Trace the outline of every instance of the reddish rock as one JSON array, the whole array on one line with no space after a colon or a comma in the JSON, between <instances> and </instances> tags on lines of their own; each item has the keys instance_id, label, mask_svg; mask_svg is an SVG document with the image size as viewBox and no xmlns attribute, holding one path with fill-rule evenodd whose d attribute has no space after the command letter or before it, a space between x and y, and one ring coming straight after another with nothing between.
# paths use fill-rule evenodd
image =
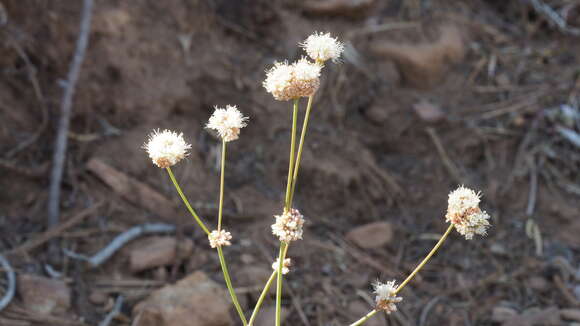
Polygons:
<instances>
[{"instance_id":1,"label":"reddish rock","mask_svg":"<svg viewBox=\"0 0 580 326\"><path fill-rule=\"evenodd\" d=\"M560 312L562 318L566 320L580 322L580 309L575 309L569 308L571 309L561 309Z\"/></svg>"},{"instance_id":2,"label":"reddish rock","mask_svg":"<svg viewBox=\"0 0 580 326\"><path fill-rule=\"evenodd\" d=\"M168 285L154 292L145 300L136 305L133 310L134 326L229 326L234 324L230 314L230 300L225 289L210 279L203 272L198 271L173 285Z\"/></svg>"},{"instance_id":3,"label":"reddish rock","mask_svg":"<svg viewBox=\"0 0 580 326\"><path fill-rule=\"evenodd\" d=\"M375 222L360 226L347 233L346 238L361 247L366 249L371 248L377 248L382 246L392 241L394 233L393 228L391 224L387 222Z\"/></svg>"},{"instance_id":4,"label":"reddish rock","mask_svg":"<svg viewBox=\"0 0 580 326\"><path fill-rule=\"evenodd\" d=\"M34 275L25 274L18 276L17 285L19 295L23 302L24 307L29 310L43 314L61 314L65 312L70 308L71 302L71 295L70 290L64 281L52 279Z\"/></svg>"},{"instance_id":5,"label":"reddish rock","mask_svg":"<svg viewBox=\"0 0 580 326\"><path fill-rule=\"evenodd\" d=\"M132 272L139 272L151 268L173 264L176 259L182 259L191 255L193 247L193 243L191 239L183 239L179 246L177 244L177 239L173 237L149 237L140 241L140 245L135 247L129 254L130 268ZM179 254L179 258L175 256Z\"/></svg>"}]
</instances>

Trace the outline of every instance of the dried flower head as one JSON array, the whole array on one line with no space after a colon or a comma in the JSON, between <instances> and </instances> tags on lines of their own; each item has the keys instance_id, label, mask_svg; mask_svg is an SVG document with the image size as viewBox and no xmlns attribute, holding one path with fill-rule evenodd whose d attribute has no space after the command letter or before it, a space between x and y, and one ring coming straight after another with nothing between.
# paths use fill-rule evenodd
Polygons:
<instances>
[{"instance_id":1,"label":"dried flower head","mask_svg":"<svg viewBox=\"0 0 580 326\"><path fill-rule=\"evenodd\" d=\"M230 240L232 239L231 233L226 231L222 229L223 230L214 230L209 234L208 235L209 243L210 241L210 246L213 248L224 246L230 246L231 244Z\"/></svg>"},{"instance_id":2,"label":"dried flower head","mask_svg":"<svg viewBox=\"0 0 580 326\"><path fill-rule=\"evenodd\" d=\"M289 273L291 265L292 265L291 260L290 258L285 258L283 263L282 274L286 274ZM272 269L276 271L278 270L279 262L279 257L272 265Z\"/></svg>"},{"instance_id":3,"label":"dried flower head","mask_svg":"<svg viewBox=\"0 0 580 326\"><path fill-rule=\"evenodd\" d=\"M376 304L376 309L385 311L388 315L392 312L397 311L396 303L400 302L404 299L401 297L397 297L395 292L397 287L395 285L395 280L386 283L382 283L379 281L373 284L374 289L374 293L376 294L375 300Z\"/></svg>"},{"instance_id":4,"label":"dried flower head","mask_svg":"<svg viewBox=\"0 0 580 326\"><path fill-rule=\"evenodd\" d=\"M322 66L318 64L310 62L306 58L302 58L291 65L286 62L276 62L273 67L266 72L266 78L263 83L267 91L273 95L276 100L285 101L302 97L307 97L313 95L319 87L320 83L319 77Z\"/></svg>"},{"instance_id":5,"label":"dried flower head","mask_svg":"<svg viewBox=\"0 0 580 326\"><path fill-rule=\"evenodd\" d=\"M191 149L191 145L185 142L182 133L178 133L168 130L158 131L160 130L154 130L149 136L148 142L144 144L143 147L148 153L154 164L161 168L166 168L174 165L188 155L188 150Z\"/></svg>"},{"instance_id":6,"label":"dried flower head","mask_svg":"<svg viewBox=\"0 0 580 326\"><path fill-rule=\"evenodd\" d=\"M338 62L342 53L344 49L344 45L335 38L331 37L330 33L320 33L316 32L310 36L299 46L303 47L306 52L311 58L317 62L322 62L326 61L330 59L334 62Z\"/></svg>"},{"instance_id":7,"label":"dried flower head","mask_svg":"<svg viewBox=\"0 0 580 326\"><path fill-rule=\"evenodd\" d=\"M304 218L297 209L292 209L289 211L285 212L281 215L274 216L276 221L271 227L272 229L272 233L278 237L280 241L288 243L289 242L298 240L302 238Z\"/></svg>"},{"instance_id":8,"label":"dried flower head","mask_svg":"<svg viewBox=\"0 0 580 326\"><path fill-rule=\"evenodd\" d=\"M490 226L489 220L490 216L479 208L481 194L474 191L463 186L461 186L449 194L448 205L446 216L446 221L452 223L460 234L464 235L467 240L472 239L474 234L485 235L488 227Z\"/></svg>"},{"instance_id":9,"label":"dried flower head","mask_svg":"<svg viewBox=\"0 0 580 326\"><path fill-rule=\"evenodd\" d=\"M214 112L206 125L206 128L216 130L222 139L227 142L238 139L239 137L240 129L248 125L246 122L249 118L243 116L236 106L227 105L226 108L220 108L216 107Z\"/></svg>"}]
</instances>

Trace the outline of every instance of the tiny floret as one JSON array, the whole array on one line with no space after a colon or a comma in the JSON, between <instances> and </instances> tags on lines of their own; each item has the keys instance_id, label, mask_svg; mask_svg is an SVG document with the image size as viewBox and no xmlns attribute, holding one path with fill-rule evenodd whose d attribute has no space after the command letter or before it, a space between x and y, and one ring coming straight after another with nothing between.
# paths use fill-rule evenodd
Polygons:
<instances>
[{"instance_id":1,"label":"tiny floret","mask_svg":"<svg viewBox=\"0 0 580 326\"><path fill-rule=\"evenodd\" d=\"M209 243L210 241L210 246L213 248L224 246L230 246L231 244L230 240L232 239L231 233L226 231L222 229L223 230L214 230L209 234L208 235Z\"/></svg>"},{"instance_id":2,"label":"tiny floret","mask_svg":"<svg viewBox=\"0 0 580 326\"><path fill-rule=\"evenodd\" d=\"M335 38L334 38L328 33L314 33L307 38L300 46L303 47L306 52L311 58L317 62L324 62L328 60L332 60L334 62L338 62L342 53L344 49L344 45Z\"/></svg>"},{"instance_id":3,"label":"tiny floret","mask_svg":"<svg viewBox=\"0 0 580 326\"><path fill-rule=\"evenodd\" d=\"M168 130L158 131L160 130L154 130L149 136L148 142L144 144L143 147L148 153L154 164L161 168L167 168L174 165L188 155L188 150L191 149L191 145L185 142L182 133L178 133Z\"/></svg>"},{"instance_id":4,"label":"tiny floret","mask_svg":"<svg viewBox=\"0 0 580 326\"><path fill-rule=\"evenodd\" d=\"M396 289L395 280L386 283L382 283L379 281L373 284L374 290L375 295L376 293L375 301L377 310L382 310L389 314L392 312L397 311L396 303L400 302L404 299L401 297L396 297Z\"/></svg>"},{"instance_id":5,"label":"tiny floret","mask_svg":"<svg viewBox=\"0 0 580 326\"><path fill-rule=\"evenodd\" d=\"M286 274L289 273L291 265L292 265L291 260L290 258L285 258L284 261L282 270L282 274ZM279 257L272 265L272 269L276 271L278 270L279 262Z\"/></svg>"},{"instance_id":6,"label":"tiny floret","mask_svg":"<svg viewBox=\"0 0 580 326\"><path fill-rule=\"evenodd\" d=\"M470 240L473 238L474 234L485 235L490 225L489 220L490 216L486 212L481 210L479 206L481 194L463 186L461 186L449 194L448 205L446 216L446 221L452 223L458 232L463 235L466 239Z\"/></svg>"},{"instance_id":7,"label":"tiny floret","mask_svg":"<svg viewBox=\"0 0 580 326\"><path fill-rule=\"evenodd\" d=\"M247 121L249 118L243 116L236 106L227 105L226 108L220 108L216 107L214 112L206 125L206 128L215 130L224 141L228 142L239 138L240 129L247 126Z\"/></svg>"},{"instance_id":8,"label":"tiny floret","mask_svg":"<svg viewBox=\"0 0 580 326\"><path fill-rule=\"evenodd\" d=\"M272 233L278 237L281 242L286 242L286 243L297 240L302 239L303 230L304 218L297 209L292 209L289 211L285 212L281 215L275 215L275 222L272 226Z\"/></svg>"},{"instance_id":9,"label":"tiny floret","mask_svg":"<svg viewBox=\"0 0 580 326\"><path fill-rule=\"evenodd\" d=\"M285 62L276 62L273 67L266 72L266 78L263 83L264 88L273 95L276 100L285 101L302 97L308 97L312 95L318 90L320 83L319 77L322 66L318 64L309 61L305 58L303 58L292 64Z\"/></svg>"}]
</instances>

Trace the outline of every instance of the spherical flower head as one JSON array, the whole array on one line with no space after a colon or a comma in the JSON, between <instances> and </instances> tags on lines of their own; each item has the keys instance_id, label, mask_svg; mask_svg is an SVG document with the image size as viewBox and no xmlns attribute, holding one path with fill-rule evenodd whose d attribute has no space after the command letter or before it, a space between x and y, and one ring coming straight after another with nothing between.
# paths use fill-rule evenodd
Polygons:
<instances>
[{"instance_id":1,"label":"spherical flower head","mask_svg":"<svg viewBox=\"0 0 580 326\"><path fill-rule=\"evenodd\" d=\"M188 155L188 150L191 149L191 145L185 142L182 133L178 133L168 130L158 131L160 130L154 130L149 136L148 141L142 146L148 153L154 164L161 168L167 168L174 165Z\"/></svg>"},{"instance_id":2,"label":"spherical flower head","mask_svg":"<svg viewBox=\"0 0 580 326\"><path fill-rule=\"evenodd\" d=\"M283 263L282 274L286 274L289 273L291 265L292 265L291 260L290 258L286 258ZM279 257L272 265L272 269L276 271L278 270L279 262Z\"/></svg>"},{"instance_id":3,"label":"spherical flower head","mask_svg":"<svg viewBox=\"0 0 580 326\"><path fill-rule=\"evenodd\" d=\"M334 62L338 62L342 53L344 49L344 45L335 38L331 37L330 33L318 33L316 32L310 36L299 46L303 47L306 52L310 57L317 62L324 62L328 60L332 60Z\"/></svg>"},{"instance_id":4,"label":"spherical flower head","mask_svg":"<svg viewBox=\"0 0 580 326\"><path fill-rule=\"evenodd\" d=\"M302 239L303 230L304 218L297 209L292 209L289 211L285 212L281 215L275 215L275 223L271 226L273 234L277 236L281 242L285 242L287 243L301 239Z\"/></svg>"},{"instance_id":5,"label":"spherical flower head","mask_svg":"<svg viewBox=\"0 0 580 326\"><path fill-rule=\"evenodd\" d=\"M231 244L230 240L232 239L231 233L226 231L222 229L223 230L214 230L209 234L208 235L209 242L211 247L213 248L225 246L230 246Z\"/></svg>"},{"instance_id":6,"label":"spherical flower head","mask_svg":"<svg viewBox=\"0 0 580 326\"><path fill-rule=\"evenodd\" d=\"M214 112L206 125L206 128L216 130L219 135L224 141L228 142L239 138L240 129L248 125L246 122L249 118L243 116L236 106L227 105L226 108L220 108L216 107Z\"/></svg>"},{"instance_id":7,"label":"spherical flower head","mask_svg":"<svg viewBox=\"0 0 580 326\"><path fill-rule=\"evenodd\" d=\"M489 221L490 216L486 212L481 210L479 206L481 194L474 191L463 186L461 186L449 194L448 205L446 216L446 221L452 223L458 232L463 235L466 239L470 240L473 238L474 234L485 235L490 224Z\"/></svg>"},{"instance_id":8,"label":"spherical flower head","mask_svg":"<svg viewBox=\"0 0 580 326\"><path fill-rule=\"evenodd\" d=\"M400 302L404 299L401 297L397 297L395 292L397 287L394 280L386 283L382 283L379 281L373 284L374 290L375 295L376 293L375 301L377 310L382 310L389 314L392 312L397 311L396 303Z\"/></svg>"},{"instance_id":9,"label":"spherical flower head","mask_svg":"<svg viewBox=\"0 0 580 326\"><path fill-rule=\"evenodd\" d=\"M308 97L314 94L318 89L320 85L320 74L322 67L322 65L311 62L303 57L292 65L294 78L293 82L298 90L298 94L302 97Z\"/></svg>"},{"instance_id":10,"label":"spherical flower head","mask_svg":"<svg viewBox=\"0 0 580 326\"><path fill-rule=\"evenodd\" d=\"M291 65L286 62L281 63L279 62L275 63L273 67L266 72L266 78L263 84L267 91L273 95L276 100L285 101L302 97L308 97L312 95L318 90L320 83L319 77L322 66L318 64L310 62L306 58L302 58Z\"/></svg>"}]
</instances>

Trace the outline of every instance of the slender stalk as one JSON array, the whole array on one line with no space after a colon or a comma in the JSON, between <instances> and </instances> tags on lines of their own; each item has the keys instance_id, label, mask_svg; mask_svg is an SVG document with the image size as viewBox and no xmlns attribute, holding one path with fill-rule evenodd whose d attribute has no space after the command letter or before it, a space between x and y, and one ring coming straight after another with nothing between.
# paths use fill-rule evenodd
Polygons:
<instances>
[{"instance_id":1,"label":"slender stalk","mask_svg":"<svg viewBox=\"0 0 580 326\"><path fill-rule=\"evenodd\" d=\"M309 120L309 117L311 110L314 95L311 95L308 100L305 116L303 123L298 149L296 160L293 170L292 187L290 193L290 197L289 201L291 207L295 191L301 159L304 144Z\"/></svg>"},{"instance_id":2,"label":"slender stalk","mask_svg":"<svg viewBox=\"0 0 580 326\"><path fill-rule=\"evenodd\" d=\"M249 322L247 326L252 326L253 322L255 319L260 309L263 302L263 301L268 293L271 286L275 277L277 276L277 271L273 271L273 272L266 284L257 302ZM288 244L285 248L285 252L284 255L285 257L289 247Z\"/></svg>"},{"instance_id":3,"label":"slender stalk","mask_svg":"<svg viewBox=\"0 0 580 326\"><path fill-rule=\"evenodd\" d=\"M414 277L423 267L435 253L443 243L455 226L452 223L436 244L428 254L423 260L412 272L397 288L395 291L395 294L399 293Z\"/></svg>"},{"instance_id":4,"label":"slender stalk","mask_svg":"<svg viewBox=\"0 0 580 326\"><path fill-rule=\"evenodd\" d=\"M357 321L349 325L352 326L358 326L364 324L364 323L378 312L378 310L372 310L367 314Z\"/></svg>"},{"instance_id":5,"label":"slender stalk","mask_svg":"<svg viewBox=\"0 0 580 326\"><path fill-rule=\"evenodd\" d=\"M218 223L217 230L220 231L221 229L223 208L224 190L224 180L225 170L226 148L226 141L222 139L221 161L221 167L220 188L219 204L218 219Z\"/></svg>"},{"instance_id":6,"label":"slender stalk","mask_svg":"<svg viewBox=\"0 0 580 326\"><path fill-rule=\"evenodd\" d=\"M267 282L260 296L252 313L251 317L249 321L248 326L252 326L254 321L257 316L263 302L266 296L267 295L272 284L277 275L277 271L273 271L273 272Z\"/></svg>"},{"instance_id":7,"label":"slender stalk","mask_svg":"<svg viewBox=\"0 0 580 326\"><path fill-rule=\"evenodd\" d=\"M199 217L191 206L188 200L182 191L170 167L167 167L166 169L176 189L187 208L190 213L194 218L196 221L206 234L209 234L210 232L203 222Z\"/></svg>"},{"instance_id":8,"label":"slender stalk","mask_svg":"<svg viewBox=\"0 0 580 326\"><path fill-rule=\"evenodd\" d=\"M291 209L291 192L294 163L296 136L297 121L299 98L294 99L293 108L292 129L291 134L291 143L289 163L289 168L288 173L286 194L285 201L285 210L288 211Z\"/></svg>"},{"instance_id":9,"label":"slender stalk","mask_svg":"<svg viewBox=\"0 0 580 326\"><path fill-rule=\"evenodd\" d=\"M283 268L283 263L285 258L286 248L288 244L284 242L281 242L280 251L278 261L277 278L276 306L275 326L281 326L281 312L282 290L283 276L282 272Z\"/></svg>"},{"instance_id":10,"label":"slender stalk","mask_svg":"<svg viewBox=\"0 0 580 326\"><path fill-rule=\"evenodd\" d=\"M234 305L244 326L246 326L248 323L241 307L232 285L227 266L223 253L221 246L218 246L217 249L221 266L226 284Z\"/></svg>"}]
</instances>

